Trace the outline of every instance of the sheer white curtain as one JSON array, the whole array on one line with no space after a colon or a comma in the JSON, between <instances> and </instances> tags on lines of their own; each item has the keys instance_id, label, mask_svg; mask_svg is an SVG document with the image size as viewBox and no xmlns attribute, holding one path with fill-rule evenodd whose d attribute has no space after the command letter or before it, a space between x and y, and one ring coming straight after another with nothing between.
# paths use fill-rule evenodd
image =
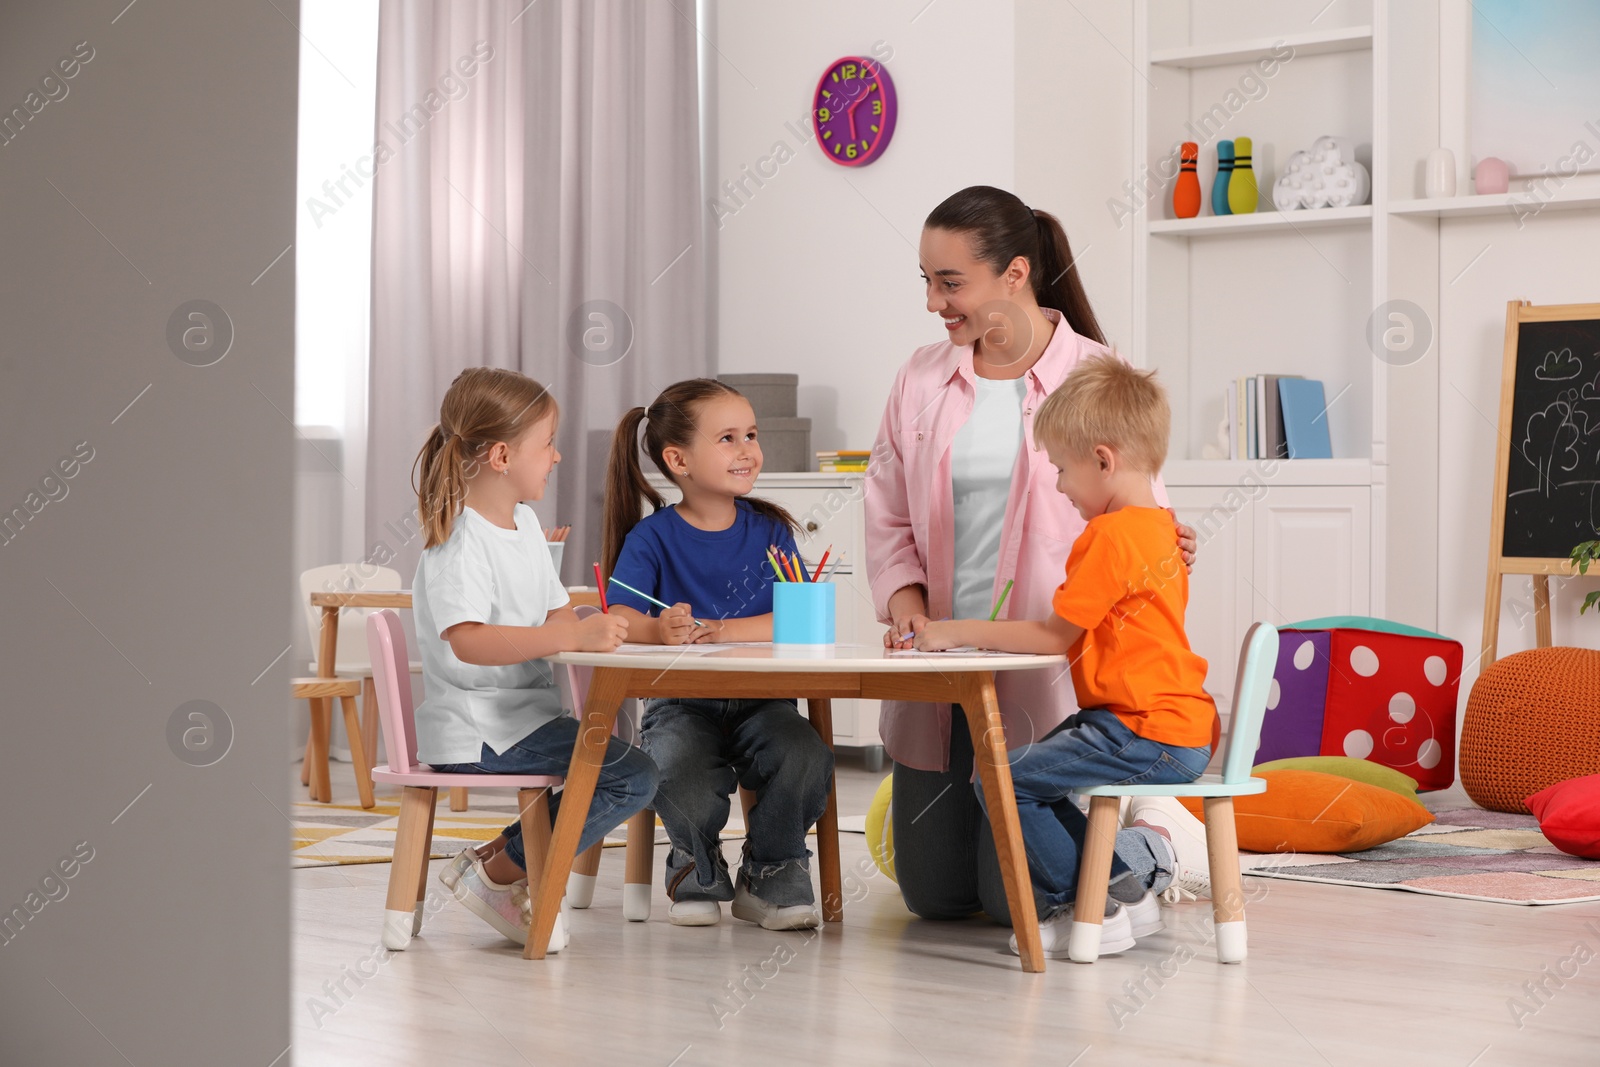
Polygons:
<instances>
[{"instance_id":1,"label":"sheer white curtain","mask_svg":"<svg viewBox=\"0 0 1600 1067\"><path fill-rule=\"evenodd\" d=\"M547 384L561 405L563 462L539 513L546 524L572 523L576 550L566 554L564 579L576 584L597 554L606 442L624 409L647 401L669 382L707 373L705 252L702 241L695 7L670 0L557 0L416 4L384 1L380 11L367 508L369 558L411 575L421 550L410 483L411 464L449 383L462 368L482 365L515 368Z\"/></svg>"}]
</instances>

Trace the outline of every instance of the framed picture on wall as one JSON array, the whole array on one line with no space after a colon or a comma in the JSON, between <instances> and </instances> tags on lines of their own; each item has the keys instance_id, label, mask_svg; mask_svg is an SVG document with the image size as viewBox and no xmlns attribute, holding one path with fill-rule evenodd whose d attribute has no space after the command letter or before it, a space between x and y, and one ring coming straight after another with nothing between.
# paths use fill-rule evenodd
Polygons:
<instances>
[{"instance_id":1,"label":"framed picture on wall","mask_svg":"<svg viewBox=\"0 0 1600 1067\"><path fill-rule=\"evenodd\" d=\"M1470 72L1472 165L1489 156L1505 161L1512 176L1530 178L1600 171L1600 62L1600 4L1590 0L1474 0L1472 7Z\"/></svg>"}]
</instances>

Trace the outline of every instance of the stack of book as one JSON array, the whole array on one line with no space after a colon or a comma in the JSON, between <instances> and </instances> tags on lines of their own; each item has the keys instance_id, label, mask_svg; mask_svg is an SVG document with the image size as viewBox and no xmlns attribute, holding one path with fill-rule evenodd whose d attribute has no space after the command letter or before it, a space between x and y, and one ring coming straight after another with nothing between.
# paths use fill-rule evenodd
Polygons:
<instances>
[{"instance_id":1,"label":"stack of book","mask_svg":"<svg viewBox=\"0 0 1600 1067\"><path fill-rule=\"evenodd\" d=\"M870 450L841 450L837 451L817 451L818 471L827 473L840 472L866 472L871 453Z\"/></svg>"},{"instance_id":2,"label":"stack of book","mask_svg":"<svg viewBox=\"0 0 1600 1067\"><path fill-rule=\"evenodd\" d=\"M1295 375L1273 375L1269 374L1236 379L1225 391L1230 459L1307 458L1332 458L1329 424L1322 382Z\"/></svg>"}]
</instances>

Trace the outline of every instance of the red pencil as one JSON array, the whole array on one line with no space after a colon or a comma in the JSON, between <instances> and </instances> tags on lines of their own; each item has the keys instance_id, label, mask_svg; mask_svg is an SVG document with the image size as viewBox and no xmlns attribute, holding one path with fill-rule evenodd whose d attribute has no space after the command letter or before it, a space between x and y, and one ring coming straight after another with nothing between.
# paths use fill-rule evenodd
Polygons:
<instances>
[{"instance_id":1,"label":"red pencil","mask_svg":"<svg viewBox=\"0 0 1600 1067\"><path fill-rule=\"evenodd\" d=\"M813 571L814 579L819 581L832 550L832 544L825 551Z\"/></svg>"},{"instance_id":2,"label":"red pencil","mask_svg":"<svg viewBox=\"0 0 1600 1067\"><path fill-rule=\"evenodd\" d=\"M605 590L606 585L601 576L601 570L599 562L594 562L594 569L602 612L607 614L609 611L608 601Z\"/></svg>"}]
</instances>

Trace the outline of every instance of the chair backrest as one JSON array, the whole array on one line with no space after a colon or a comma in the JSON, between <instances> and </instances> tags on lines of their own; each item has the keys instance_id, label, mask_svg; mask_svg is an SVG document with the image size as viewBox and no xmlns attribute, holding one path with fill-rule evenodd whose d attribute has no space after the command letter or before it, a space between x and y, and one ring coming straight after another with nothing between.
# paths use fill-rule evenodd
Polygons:
<instances>
[{"instance_id":1,"label":"chair backrest","mask_svg":"<svg viewBox=\"0 0 1600 1067\"><path fill-rule=\"evenodd\" d=\"M1278 655L1279 639L1277 630L1268 623L1257 621L1247 632L1240 655L1228 738L1225 743L1221 775L1223 783L1239 783L1248 779L1259 743L1261 730Z\"/></svg>"},{"instance_id":2,"label":"chair backrest","mask_svg":"<svg viewBox=\"0 0 1600 1067\"><path fill-rule=\"evenodd\" d=\"M320 658L321 609L310 605L309 596L316 592L355 592L369 590L398 590L402 588L402 580L398 571L365 563L339 563L310 568L300 575L300 600L310 637L313 660ZM342 609L339 616L338 647L340 658L350 667L360 667L367 646L365 616L371 613L363 609Z\"/></svg>"},{"instance_id":3,"label":"chair backrest","mask_svg":"<svg viewBox=\"0 0 1600 1067\"><path fill-rule=\"evenodd\" d=\"M367 646L370 657L384 743L389 757L389 769L398 772L418 770L410 669L405 636L399 615L389 608L372 611L367 620Z\"/></svg>"}]
</instances>

